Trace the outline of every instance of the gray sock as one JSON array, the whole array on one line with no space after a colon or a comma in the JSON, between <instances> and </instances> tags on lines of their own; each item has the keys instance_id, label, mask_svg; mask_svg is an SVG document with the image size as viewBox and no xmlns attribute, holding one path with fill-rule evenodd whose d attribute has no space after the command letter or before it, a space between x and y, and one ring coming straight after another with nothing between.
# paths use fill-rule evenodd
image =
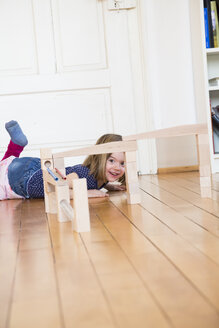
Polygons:
<instances>
[{"instance_id":1,"label":"gray sock","mask_svg":"<svg viewBox=\"0 0 219 328\"><path fill-rule=\"evenodd\" d=\"M28 144L28 141L26 137L22 131L17 121L15 121L11 120L5 124L5 127L9 134L11 138L12 142L16 144L24 147L25 146Z\"/></svg>"}]
</instances>

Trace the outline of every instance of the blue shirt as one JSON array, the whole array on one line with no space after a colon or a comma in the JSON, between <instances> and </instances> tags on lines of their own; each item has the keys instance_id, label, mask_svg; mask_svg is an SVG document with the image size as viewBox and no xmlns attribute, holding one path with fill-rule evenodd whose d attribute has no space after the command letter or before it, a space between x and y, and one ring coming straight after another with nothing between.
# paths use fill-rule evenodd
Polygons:
<instances>
[{"instance_id":1,"label":"blue shirt","mask_svg":"<svg viewBox=\"0 0 219 328\"><path fill-rule=\"evenodd\" d=\"M44 191L43 178L42 171L43 170L39 169L31 176L27 184L27 193L30 199L31 198L43 198L44 196ZM87 167L80 164L75 166L67 167L66 170L66 175L67 175L74 172L75 173L80 177L78 178L86 178L87 182L87 189L98 189L97 181L94 177L93 175L90 175L90 171Z\"/></svg>"},{"instance_id":2,"label":"blue shirt","mask_svg":"<svg viewBox=\"0 0 219 328\"><path fill-rule=\"evenodd\" d=\"M18 194L26 198L44 198L44 190L43 177L40 160L39 158L29 157L23 157L21 158L15 158L11 163L8 168L8 175L9 183L13 191ZM78 164L80 165L71 166L66 168L66 175L74 172L81 178L86 178L87 182L87 189L98 189L98 184L96 179L90 173L89 169L85 166ZM100 190L105 184L99 188Z\"/></svg>"}]
</instances>

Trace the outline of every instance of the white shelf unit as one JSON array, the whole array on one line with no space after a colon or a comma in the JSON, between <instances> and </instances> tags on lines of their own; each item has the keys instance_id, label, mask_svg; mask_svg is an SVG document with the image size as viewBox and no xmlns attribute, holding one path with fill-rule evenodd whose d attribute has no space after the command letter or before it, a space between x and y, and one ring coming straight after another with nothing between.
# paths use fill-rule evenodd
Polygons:
<instances>
[{"instance_id":1,"label":"white shelf unit","mask_svg":"<svg viewBox=\"0 0 219 328\"><path fill-rule=\"evenodd\" d=\"M208 55L210 55L219 54L219 48L207 48L206 51Z\"/></svg>"},{"instance_id":2,"label":"white shelf unit","mask_svg":"<svg viewBox=\"0 0 219 328\"><path fill-rule=\"evenodd\" d=\"M219 137L213 132L212 127L211 114L210 103L212 108L219 105L219 86L210 86L208 81L212 78L219 77L219 48L207 48L206 50L205 41L204 18L204 11L203 0L200 0L201 4L200 6L201 10L202 34L202 39L204 52L205 68L205 72L204 77L205 75L206 97L207 116L209 131L209 138L211 155L211 159L212 173L219 172L219 152Z\"/></svg>"},{"instance_id":3,"label":"white shelf unit","mask_svg":"<svg viewBox=\"0 0 219 328\"><path fill-rule=\"evenodd\" d=\"M219 48L212 48L210 49L206 49L207 65L207 70L208 80L212 78L217 77L219 76ZM218 134L212 131L212 137L214 141L212 142L213 158L213 167L218 166L219 166L219 138ZM211 104L212 108L218 105L219 105L219 86L209 86L208 89L209 93L209 97ZM209 109L209 114L210 112L210 107Z\"/></svg>"},{"instance_id":4,"label":"white shelf unit","mask_svg":"<svg viewBox=\"0 0 219 328\"><path fill-rule=\"evenodd\" d=\"M218 91L219 90L219 86L209 86L208 90L211 91Z\"/></svg>"}]
</instances>

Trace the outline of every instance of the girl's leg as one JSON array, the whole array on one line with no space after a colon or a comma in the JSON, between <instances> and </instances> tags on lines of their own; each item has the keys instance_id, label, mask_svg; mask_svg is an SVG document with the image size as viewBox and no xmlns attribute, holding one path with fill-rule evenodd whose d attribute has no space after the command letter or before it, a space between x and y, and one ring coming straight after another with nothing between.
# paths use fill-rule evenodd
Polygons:
<instances>
[{"instance_id":1,"label":"girl's leg","mask_svg":"<svg viewBox=\"0 0 219 328\"><path fill-rule=\"evenodd\" d=\"M12 142L12 140L10 140L10 142L8 146L7 150L3 158L1 159L3 160L11 156L19 157L20 154L23 150L25 148Z\"/></svg>"},{"instance_id":2,"label":"girl's leg","mask_svg":"<svg viewBox=\"0 0 219 328\"><path fill-rule=\"evenodd\" d=\"M20 154L23 150L26 145L27 145L28 141L26 137L23 133L19 125L16 121L10 121L4 125L9 134L11 138L8 148L3 158L1 159L3 160L11 156L19 157Z\"/></svg>"}]
</instances>

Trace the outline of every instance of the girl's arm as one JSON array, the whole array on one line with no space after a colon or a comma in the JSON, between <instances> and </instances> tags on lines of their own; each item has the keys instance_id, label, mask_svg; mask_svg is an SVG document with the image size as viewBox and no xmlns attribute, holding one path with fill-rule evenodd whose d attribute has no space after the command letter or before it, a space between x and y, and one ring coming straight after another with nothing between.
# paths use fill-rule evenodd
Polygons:
<instances>
[{"instance_id":1,"label":"girl's arm","mask_svg":"<svg viewBox=\"0 0 219 328\"><path fill-rule=\"evenodd\" d=\"M126 186L124 185L112 184L108 183L103 187L109 191L124 191L126 190Z\"/></svg>"},{"instance_id":2,"label":"girl's arm","mask_svg":"<svg viewBox=\"0 0 219 328\"><path fill-rule=\"evenodd\" d=\"M103 197L107 197L109 196L106 192L100 191L102 190L90 189L92 190L88 190L88 198ZM68 186L69 184L70 194L70 198L73 199L73 189L72 180L78 178L78 176L77 174L73 172L73 173L68 174L66 178L67 178Z\"/></svg>"},{"instance_id":3,"label":"girl's arm","mask_svg":"<svg viewBox=\"0 0 219 328\"><path fill-rule=\"evenodd\" d=\"M100 190L92 189L90 190L88 190L88 198L92 198L99 197L97 198L104 197L109 197L109 195L105 192Z\"/></svg>"},{"instance_id":4,"label":"girl's arm","mask_svg":"<svg viewBox=\"0 0 219 328\"><path fill-rule=\"evenodd\" d=\"M94 190L89 190L87 191L88 195L88 198L100 198L109 197L109 195L105 192L99 190L93 189ZM70 191L70 199L73 199L73 189L68 190Z\"/></svg>"}]
</instances>

